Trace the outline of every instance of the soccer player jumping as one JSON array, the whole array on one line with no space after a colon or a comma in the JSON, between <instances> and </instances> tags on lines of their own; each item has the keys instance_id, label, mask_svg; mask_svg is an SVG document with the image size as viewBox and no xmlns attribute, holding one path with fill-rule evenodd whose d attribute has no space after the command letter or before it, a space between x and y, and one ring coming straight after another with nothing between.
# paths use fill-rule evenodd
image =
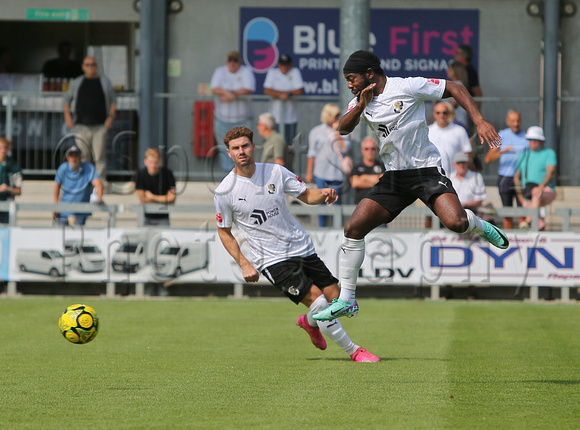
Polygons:
<instances>
[{"instance_id":1,"label":"soccer player jumping","mask_svg":"<svg viewBox=\"0 0 580 430\"><path fill-rule=\"evenodd\" d=\"M322 321L344 316L355 316L358 312L358 305L355 299L357 276L365 255L365 236L377 226L390 222L418 198L428 206L447 228L457 233L474 232L502 250L509 246L508 238L503 231L491 224L478 218L473 212L462 207L450 181L441 167L441 157L436 147L429 141L427 123L425 117L425 101L453 97L467 112L475 125L482 144L487 143L491 149L500 146L502 140L492 125L485 121L472 98L464 87L453 82L440 79L386 77L378 57L373 53L363 50L352 53L342 69L349 88L356 97L349 103L347 112L339 120L339 133L344 134L351 133L362 119L368 123L378 137L380 155L386 171L379 181L359 203L344 228L344 235L340 253L340 270L341 292L328 308L314 315L315 320Z\"/></svg>"}]
</instances>

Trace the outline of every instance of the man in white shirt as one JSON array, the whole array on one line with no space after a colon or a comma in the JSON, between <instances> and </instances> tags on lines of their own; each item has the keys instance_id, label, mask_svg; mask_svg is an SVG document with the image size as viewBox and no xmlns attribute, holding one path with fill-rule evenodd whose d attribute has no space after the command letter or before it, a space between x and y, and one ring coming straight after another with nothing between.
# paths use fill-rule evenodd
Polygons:
<instances>
[{"instance_id":1,"label":"man in white shirt","mask_svg":"<svg viewBox=\"0 0 580 430\"><path fill-rule=\"evenodd\" d=\"M300 70L292 66L292 60L290 56L284 54L279 57L278 63L278 67L268 70L264 83L264 94L268 95L273 97L269 110L273 115L280 130L280 125L284 123L284 132L283 136L288 145L292 146L292 140L296 135L298 116L298 105L297 101L292 99L292 96L302 95L303 91L303 80ZM282 104L284 109L284 117L281 116Z\"/></svg>"},{"instance_id":2,"label":"man in white shirt","mask_svg":"<svg viewBox=\"0 0 580 430\"><path fill-rule=\"evenodd\" d=\"M239 96L247 96L255 92L256 83L254 75L250 68L243 65L240 53L236 51L229 51L227 58L227 63L214 71L210 83L212 94L216 95L214 114L214 133L222 167L225 172L229 172L234 166L222 144L226 132L233 127L238 126L252 127L252 108L251 101L247 98L239 98Z\"/></svg>"},{"instance_id":3,"label":"man in white shirt","mask_svg":"<svg viewBox=\"0 0 580 430\"><path fill-rule=\"evenodd\" d=\"M469 209L475 213L487 197L483 176L478 172L474 172L469 169L469 158L465 153L458 152L455 156L453 161L455 170L449 177L458 196L460 202L463 207Z\"/></svg>"},{"instance_id":4,"label":"man in white shirt","mask_svg":"<svg viewBox=\"0 0 580 430\"><path fill-rule=\"evenodd\" d=\"M326 349L326 342L321 332L328 336L356 362L378 362L379 358L352 342L337 320L321 322L315 322L312 315L327 308L329 299L338 297L339 290L337 281L317 255L311 238L289 211L286 201L286 194L296 198L307 204L334 203L337 198L336 191L331 188L319 189L308 189L301 179L284 167L277 164L256 163L254 157L255 147L252 130L246 127L237 127L228 131L224 139L227 151L235 166L215 190L214 199L219 238L227 251L239 265L246 283L259 281L260 273L296 304L301 303L309 307L309 312L299 317L296 323L308 333L313 344L321 350ZM253 263L244 256L236 239L231 230L234 221L251 248Z\"/></svg>"},{"instance_id":5,"label":"man in white shirt","mask_svg":"<svg viewBox=\"0 0 580 430\"><path fill-rule=\"evenodd\" d=\"M447 102L440 102L435 105L433 113L435 120L429 127L429 139L437 148L441 156L441 163L446 176L450 175L454 172L453 159L454 155L459 152L467 154L471 157L472 149L468 134L464 128L454 123L449 121L450 108Z\"/></svg>"},{"instance_id":6,"label":"man in white shirt","mask_svg":"<svg viewBox=\"0 0 580 430\"><path fill-rule=\"evenodd\" d=\"M443 174L440 155L436 147L429 141L428 128L425 118L425 101L452 97L468 112L476 127L482 144L486 142L491 148L501 145L501 139L492 125L485 120L467 90L461 85L440 79L386 77L380 58L371 52L361 50L352 53L342 69L349 88L355 97L348 105L348 111L339 119L339 130L341 134L350 134L359 123L361 118L370 126L378 138L380 155L386 170L380 180L359 203L345 226L339 262L341 286L340 296L328 308L314 316L314 320L327 320L342 316L355 316L359 309L355 296L358 273L365 256L365 236L375 228L396 218L401 211L419 199L425 203L449 230L458 233L474 232L501 250L509 247L509 241L504 232L492 224L480 219L471 211L462 207L449 179Z\"/></svg>"}]
</instances>

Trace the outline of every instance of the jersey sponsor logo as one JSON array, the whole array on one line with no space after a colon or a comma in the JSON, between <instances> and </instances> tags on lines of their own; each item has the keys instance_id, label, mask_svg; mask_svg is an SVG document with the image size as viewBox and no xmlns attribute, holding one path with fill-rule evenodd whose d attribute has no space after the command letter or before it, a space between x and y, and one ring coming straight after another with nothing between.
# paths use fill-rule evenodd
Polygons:
<instances>
[{"instance_id":1,"label":"jersey sponsor logo","mask_svg":"<svg viewBox=\"0 0 580 430\"><path fill-rule=\"evenodd\" d=\"M401 101L396 101L394 104L394 112L396 113L400 113L403 109L403 102Z\"/></svg>"},{"instance_id":2,"label":"jersey sponsor logo","mask_svg":"<svg viewBox=\"0 0 580 430\"><path fill-rule=\"evenodd\" d=\"M267 189L269 194L274 194L276 192L276 188L275 184L268 184Z\"/></svg>"},{"instance_id":3,"label":"jersey sponsor logo","mask_svg":"<svg viewBox=\"0 0 580 430\"><path fill-rule=\"evenodd\" d=\"M436 85L439 85L440 81L439 79L434 79L430 78L432 79L428 79L428 82L432 83Z\"/></svg>"},{"instance_id":4,"label":"jersey sponsor logo","mask_svg":"<svg viewBox=\"0 0 580 430\"><path fill-rule=\"evenodd\" d=\"M382 136L384 138L388 137L389 134L393 131L398 129L398 125L396 124L389 126L385 124L379 124L378 127L378 131Z\"/></svg>"},{"instance_id":5,"label":"jersey sponsor logo","mask_svg":"<svg viewBox=\"0 0 580 430\"><path fill-rule=\"evenodd\" d=\"M254 209L250 217L254 219L254 225L261 225L265 222L270 218L277 216L280 214L278 206L268 210Z\"/></svg>"},{"instance_id":6,"label":"jersey sponsor logo","mask_svg":"<svg viewBox=\"0 0 580 430\"><path fill-rule=\"evenodd\" d=\"M265 211L259 209L255 209L249 217L255 219L254 224L256 225L260 225L264 223L267 219L267 217Z\"/></svg>"},{"instance_id":7,"label":"jersey sponsor logo","mask_svg":"<svg viewBox=\"0 0 580 430\"><path fill-rule=\"evenodd\" d=\"M216 221L221 223L222 222L223 222L222 214L220 212L216 212Z\"/></svg>"}]
</instances>

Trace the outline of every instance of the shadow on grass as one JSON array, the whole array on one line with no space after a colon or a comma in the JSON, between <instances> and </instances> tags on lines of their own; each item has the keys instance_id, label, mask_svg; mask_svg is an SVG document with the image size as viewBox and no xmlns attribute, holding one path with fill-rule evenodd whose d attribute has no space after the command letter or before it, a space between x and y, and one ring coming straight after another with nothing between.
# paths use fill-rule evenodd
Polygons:
<instances>
[{"instance_id":1,"label":"shadow on grass","mask_svg":"<svg viewBox=\"0 0 580 430\"><path fill-rule=\"evenodd\" d=\"M451 359L427 358L413 358L407 357L401 358L383 357L379 357L381 361L392 361L407 360L430 361L437 361L444 362L451 361ZM319 357L315 358L307 358L306 361L318 361L322 360L329 361L353 361L349 358L345 357L338 358L336 357L322 358Z\"/></svg>"},{"instance_id":2,"label":"shadow on grass","mask_svg":"<svg viewBox=\"0 0 580 430\"><path fill-rule=\"evenodd\" d=\"M566 385L580 385L580 380L530 380L528 381L523 381L521 382L528 383L543 383L547 384Z\"/></svg>"}]
</instances>

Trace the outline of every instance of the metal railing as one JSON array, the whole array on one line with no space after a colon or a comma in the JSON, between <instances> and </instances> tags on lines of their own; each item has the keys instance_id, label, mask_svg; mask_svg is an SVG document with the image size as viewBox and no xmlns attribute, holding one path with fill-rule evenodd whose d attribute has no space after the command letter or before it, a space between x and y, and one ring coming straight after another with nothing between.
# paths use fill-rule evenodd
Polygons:
<instances>
[{"instance_id":1,"label":"metal railing","mask_svg":"<svg viewBox=\"0 0 580 430\"><path fill-rule=\"evenodd\" d=\"M0 212L9 212L9 226L15 226L19 225L18 221L30 214L36 218L39 213L56 212L67 212L90 213L102 220L110 227L115 227L118 215L130 213L135 215L137 227L144 227L146 214L181 214L185 213L207 215L208 221L214 221L215 209L213 205L182 205L128 204L55 203L51 204L39 203L19 203L15 201L0 202ZM326 205L314 206L299 204L291 204L290 209L291 213L296 216L316 217L320 215L326 215L333 218L328 228L341 229L352 214L356 205ZM426 217L433 218L432 229L442 228L437 218L427 206L409 206L388 226L395 231L408 231L425 230L424 221ZM532 217L531 229L537 231L539 219L542 214L542 208L517 208L496 208L497 218L508 217ZM572 217L580 217L580 208L555 208L555 215L561 219L561 231L569 231L573 228Z\"/></svg>"}]
</instances>

